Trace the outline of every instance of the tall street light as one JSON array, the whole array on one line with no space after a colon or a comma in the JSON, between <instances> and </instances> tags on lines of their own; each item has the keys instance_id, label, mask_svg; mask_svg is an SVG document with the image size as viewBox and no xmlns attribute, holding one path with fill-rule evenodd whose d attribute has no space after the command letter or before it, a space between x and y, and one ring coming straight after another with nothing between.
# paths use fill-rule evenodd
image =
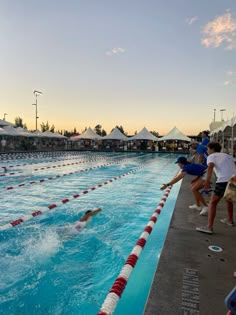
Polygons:
<instances>
[{"instance_id":1,"label":"tall street light","mask_svg":"<svg viewBox=\"0 0 236 315\"><path fill-rule=\"evenodd\" d=\"M42 92L38 91L35 90L33 93L35 95L36 101L35 99L35 104L31 104L34 105L36 107L35 118L36 132L37 130L37 120L39 117L38 118L37 104L38 104L37 101L37 97L40 95L42 95Z\"/></svg>"},{"instance_id":2,"label":"tall street light","mask_svg":"<svg viewBox=\"0 0 236 315\"><path fill-rule=\"evenodd\" d=\"M221 113L221 121L224 121L223 116L223 112L227 110L225 109L220 109Z\"/></svg>"}]
</instances>

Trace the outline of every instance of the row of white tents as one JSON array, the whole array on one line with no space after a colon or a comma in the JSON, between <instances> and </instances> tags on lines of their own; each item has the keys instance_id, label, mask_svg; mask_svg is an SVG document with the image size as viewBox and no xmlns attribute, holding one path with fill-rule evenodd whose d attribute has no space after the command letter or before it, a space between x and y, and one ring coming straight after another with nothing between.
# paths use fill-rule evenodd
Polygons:
<instances>
[{"instance_id":1,"label":"row of white tents","mask_svg":"<svg viewBox=\"0 0 236 315\"><path fill-rule=\"evenodd\" d=\"M21 137L25 137L29 138L31 137L50 138L56 138L66 139L68 138L58 133L53 133L49 131L42 132L38 131L38 130L34 132L30 132L20 127L15 128L11 126L3 126L5 127L0 127L0 136L4 136Z\"/></svg>"},{"instance_id":2,"label":"row of white tents","mask_svg":"<svg viewBox=\"0 0 236 315\"><path fill-rule=\"evenodd\" d=\"M142 130L132 137L128 137L122 133L121 132L117 127L113 129L109 135L103 137L97 134L89 127L85 132L80 135L70 137L71 142L72 141L78 141L86 139L91 140L110 140L131 141L139 140L156 141L163 141L174 140L190 142L192 141L191 138L190 138L185 135L175 127L167 134L165 136L158 138L148 131L146 127L145 126Z\"/></svg>"},{"instance_id":3,"label":"row of white tents","mask_svg":"<svg viewBox=\"0 0 236 315\"><path fill-rule=\"evenodd\" d=\"M128 137L122 133L117 127L113 129L109 135L103 137L97 134L94 130L89 127L87 130L82 133L82 134L70 137L68 140L74 142L82 140L92 140L96 141L101 140L112 140L127 141L144 140L156 142L159 141L177 140L180 141L191 142L191 138L188 137L182 133L179 129L175 127L168 133L165 136L158 138L148 131L146 127L145 127L139 132L132 137ZM31 132L23 128L19 127L15 128L13 124L4 120L0 120L0 136L9 136L18 137L16 136L31 138L31 137L63 139L67 139L68 138L58 133L54 133L49 131L42 132L38 131Z\"/></svg>"},{"instance_id":4,"label":"row of white tents","mask_svg":"<svg viewBox=\"0 0 236 315\"><path fill-rule=\"evenodd\" d=\"M94 132L94 130L89 127L86 131L79 135L73 136L68 139L71 141L79 141L83 139L98 140L111 140L130 141L141 140L156 141L160 141L177 140L182 141L191 142L191 138L188 137L182 133L179 129L175 127L168 133L165 136L158 138L148 131L145 126L142 130L132 137L128 137L120 132L120 131L117 127L113 129L109 135L103 137ZM48 131L42 132L38 131L31 132L25 129L20 127L14 128L13 124L4 120L0 120L0 136L13 136L34 137L59 138L64 139L68 138L56 132L55 133Z\"/></svg>"}]
</instances>

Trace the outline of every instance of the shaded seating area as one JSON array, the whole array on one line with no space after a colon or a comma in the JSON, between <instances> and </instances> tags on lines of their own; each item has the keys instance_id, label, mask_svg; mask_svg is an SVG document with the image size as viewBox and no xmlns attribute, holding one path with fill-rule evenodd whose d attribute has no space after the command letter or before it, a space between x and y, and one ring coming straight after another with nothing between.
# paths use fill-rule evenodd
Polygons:
<instances>
[{"instance_id":1,"label":"shaded seating area","mask_svg":"<svg viewBox=\"0 0 236 315\"><path fill-rule=\"evenodd\" d=\"M9 125L5 125L0 128L1 151L36 151L63 150L79 150L102 151L118 151L141 152L189 152L190 144L192 140L181 132L178 128L174 127L169 133L162 137L158 138L150 132L145 127L138 133L131 137L124 134L116 127L107 135L103 137L99 135L90 127L81 134L77 134L68 138L58 133L54 133L49 131L42 132L38 131L30 132L27 130L19 127L15 128Z\"/></svg>"},{"instance_id":2,"label":"shaded seating area","mask_svg":"<svg viewBox=\"0 0 236 315\"><path fill-rule=\"evenodd\" d=\"M53 133L48 131L42 133L42 132L38 131L34 132L30 132L20 127L16 128L12 126L9 125L1 127L0 126L1 152L21 151L25 151L58 150L62 150L66 148L67 141L67 137L64 136L57 133Z\"/></svg>"},{"instance_id":3,"label":"shaded seating area","mask_svg":"<svg viewBox=\"0 0 236 315\"><path fill-rule=\"evenodd\" d=\"M189 146L192 141L192 139L183 134L177 127L174 127L164 136L160 138L158 138L158 141L159 151L169 151L174 152L172 151L183 152L189 152Z\"/></svg>"},{"instance_id":4,"label":"shaded seating area","mask_svg":"<svg viewBox=\"0 0 236 315\"><path fill-rule=\"evenodd\" d=\"M88 128L88 129L81 134L73 137L70 137L68 144L68 148L70 149L89 150L100 150L101 148L101 141L102 137L93 131L91 127Z\"/></svg>"},{"instance_id":5,"label":"shaded seating area","mask_svg":"<svg viewBox=\"0 0 236 315\"><path fill-rule=\"evenodd\" d=\"M235 158L236 154L236 115L229 120L221 124L221 126L211 131L210 136L211 141L215 141L220 143L222 145L222 149L224 152L232 154Z\"/></svg>"}]
</instances>

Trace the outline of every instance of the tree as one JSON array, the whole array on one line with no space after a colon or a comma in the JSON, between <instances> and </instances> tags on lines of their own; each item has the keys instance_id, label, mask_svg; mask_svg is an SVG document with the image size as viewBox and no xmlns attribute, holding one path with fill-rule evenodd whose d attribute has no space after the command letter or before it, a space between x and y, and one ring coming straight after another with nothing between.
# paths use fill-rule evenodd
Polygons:
<instances>
[{"instance_id":1,"label":"tree","mask_svg":"<svg viewBox=\"0 0 236 315\"><path fill-rule=\"evenodd\" d=\"M101 135L102 137L107 135L106 131L103 129L102 128Z\"/></svg>"},{"instance_id":2,"label":"tree","mask_svg":"<svg viewBox=\"0 0 236 315\"><path fill-rule=\"evenodd\" d=\"M98 124L98 125L95 126L94 130L97 134L101 136L102 132L101 130L102 126Z\"/></svg>"},{"instance_id":3,"label":"tree","mask_svg":"<svg viewBox=\"0 0 236 315\"><path fill-rule=\"evenodd\" d=\"M116 127L122 134L127 135L127 132L124 131L123 126L118 127L120 126L116 126Z\"/></svg>"},{"instance_id":4,"label":"tree","mask_svg":"<svg viewBox=\"0 0 236 315\"><path fill-rule=\"evenodd\" d=\"M150 134L151 132L154 136L159 137L159 133L155 131L150 131Z\"/></svg>"},{"instance_id":5,"label":"tree","mask_svg":"<svg viewBox=\"0 0 236 315\"><path fill-rule=\"evenodd\" d=\"M18 116L18 117L15 118L15 126L18 127L22 127L23 129L23 119L22 118Z\"/></svg>"},{"instance_id":6,"label":"tree","mask_svg":"<svg viewBox=\"0 0 236 315\"><path fill-rule=\"evenodd\" d=\"M49 130L50 128L48 121L47 121L46 125L43 121L41 125L40 123L41 129L41 131L44 132Z\"/></svg>"},{"instance_id":7,"label":"tree","mask_svg":"<svg viewBox=\"0 0 236 315\"><path fill-rule=\"evenodd\" d=\"M55 132L55 128L54 124L53 124L50 129L50 132L54 133Z\"/></svg>"}]
</instances>

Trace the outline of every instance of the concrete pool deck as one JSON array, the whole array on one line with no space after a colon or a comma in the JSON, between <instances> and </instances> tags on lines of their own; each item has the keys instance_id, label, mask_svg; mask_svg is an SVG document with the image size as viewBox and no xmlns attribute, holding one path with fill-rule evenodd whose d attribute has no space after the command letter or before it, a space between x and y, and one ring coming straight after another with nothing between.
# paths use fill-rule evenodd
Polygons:
<instances>
[{"instance_id":1,"label":"concrete pool deck","mask_svg":"<svg viewBox=\"0 0 236 315\"><path fill-rule=\"evenodd\" d=\"M179 193L170 225L151 288L144 313L144 315L163 315L169 314L178 315L182 314L201 315L224 315L228 312L223 300L236 285L236 279L233 274L236 270L236 227L230 227L218 221L222 218L228 217L224 200L221 200L218 207L214 227L214 234L211 235L195 231L195 227L207 224L207 216L199 216L199 211L190 209L187 207L194 203L192 195L189 188L191 178L187 176L183 180ZM211 251L208 247L212 245L216 245L224 249L220 252ZM164 206L162 211L166 211Z\"/></svg>"}]
</instances>

